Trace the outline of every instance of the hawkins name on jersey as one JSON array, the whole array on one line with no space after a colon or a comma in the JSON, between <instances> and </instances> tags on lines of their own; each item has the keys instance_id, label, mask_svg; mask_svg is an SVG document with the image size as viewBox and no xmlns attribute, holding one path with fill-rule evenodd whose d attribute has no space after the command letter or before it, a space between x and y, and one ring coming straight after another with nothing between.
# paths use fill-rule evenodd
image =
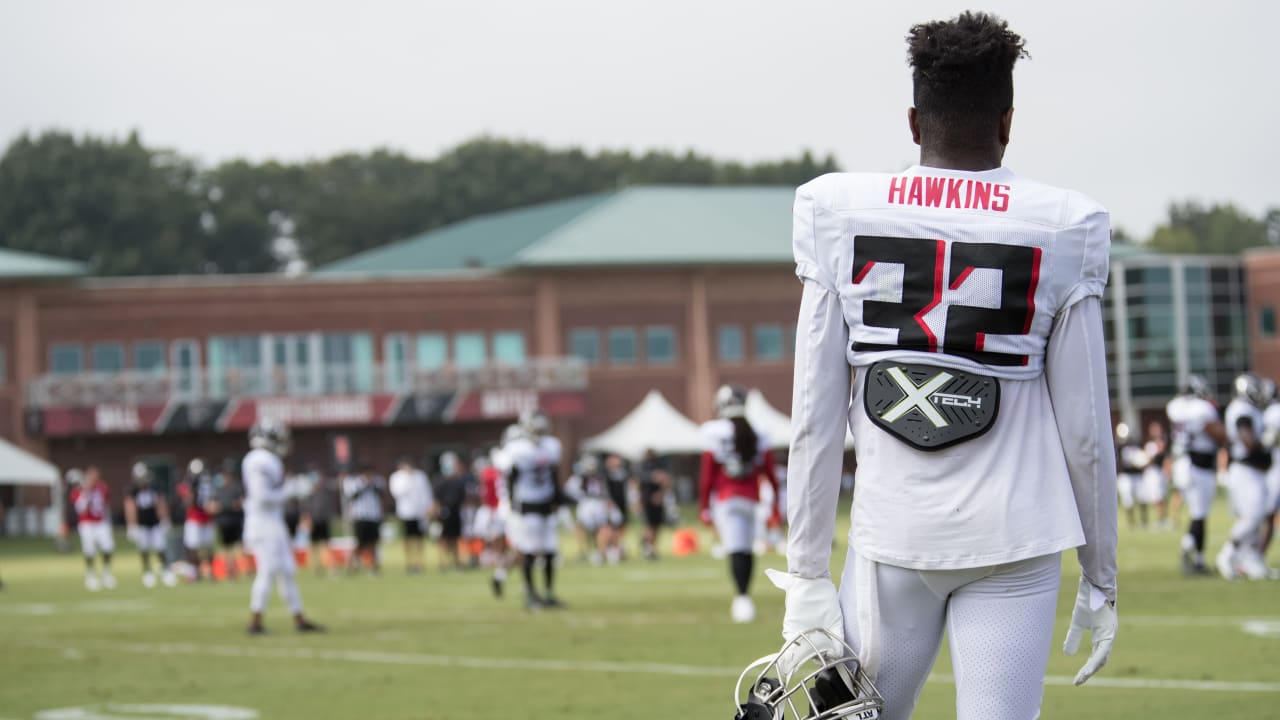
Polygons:
<instances>
[{"instance_id":1,"label":"hawkins name on jersey","mask_svg":"<svg viewBox=\"0 0 1280 720\"><path fill-rule=\"evenodd\" d=\"M916 166L902 174L844 173L823 176L801 187L797 193L794 248L798 276L814 280L840 297L850 331L849 364L857 367L888 359L928 363L1012 379L1030 379L1042 373L1044 349L1057 313L1083 297L1102 294L1108 275L1110 233L1107 212L1084 195L1019 178L1005 167L983 172L963 172ZM906 202L915 183L945 185L954 180L1001 188L1000 201L970 206Z\"/></svg>"}]
</instances>

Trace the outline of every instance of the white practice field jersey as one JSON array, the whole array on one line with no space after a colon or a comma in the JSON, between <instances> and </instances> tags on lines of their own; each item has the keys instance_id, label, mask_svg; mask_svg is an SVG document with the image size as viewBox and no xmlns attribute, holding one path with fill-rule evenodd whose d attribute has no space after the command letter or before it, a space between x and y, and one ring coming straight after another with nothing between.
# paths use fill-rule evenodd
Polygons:
<instances>
[{"instance_id":1,"label":"white practice field jersey","mask_svg":"<svg viewBox=\"0 0 1280 720\"><path fill-rule=\"evenodd\" d=\"M1225 420L1225 427L1229 441L1229 448L1230 456L1233 461L1245 461L1251 457L1251 453L1241 439L1240 429L1241 423L1250 425L1256 438L1261 440L1264 431L1263 412L1244 398L1236 397L1228 404Z\"/></svg>"},{"instance_id":2,"label":"white practice field jersey","mask_svg":"<svg viewBox=\"0 0 1280 720\"><path fill-rule=\"evenodd\" d=\"M1172 448L1175 458L1190 453L1210 454L1217 452L1218 444L1205 430L1208 426L1219 420L1219 414L1215 405L1206 399L1188 395L1181 395L1170 400L1166 407L1166 413L1172 428Z\"/></svg>"},{"instance_id":3,"label":"white practice field jersey","mask_svg":"<svg viewBox=\"0 0 1280 720\"><path fill-rule=\"evenodd\" d=\"M246 528L251 525L260 527L275 523L284 524L284 505L288 496L288 492L283 463L279 457L270 451L256 447L246 454L242 462L242 478L245 491L244 505Z\"/></svg>"},{"instance_id":4,"label":"white practice field jersey","mask_svg":"<svg viewBox=\"0 0 1280 720\"><path fill-rule=\"evenodd\" d=\"M556 496L555 477L554 472L561 460L562 448L560 441L551 435L538 438L518 438L506 444L503 448L504 463L509 474L513 468L516 473L512 490L512 503L522 503L539 504L552 502Z\"/></svg>"},{"instance_id":5,"label":"white practice field jersey","mask_svg":"<svg viewBox=\"0 0 1280 720\"><path fill-rule=\"evenodd\" d=\"M856 370L849 416L858 462L851 540L859 553L875 561L919 569L979 567L1034 557L1078 546L1085 540L1044 372L1046 346L1059 313L1084 298L1102 296L1109 271L1110 219L1103 207L1081 194L1020 178L1004 167L975 173L915 166L900 174L844 173L825 175L799 188L796 199L794 247L798 274L837 296L848 331L847 362ZM910 425L913 435L891 425Z\"/></svg>"}]
</instances>

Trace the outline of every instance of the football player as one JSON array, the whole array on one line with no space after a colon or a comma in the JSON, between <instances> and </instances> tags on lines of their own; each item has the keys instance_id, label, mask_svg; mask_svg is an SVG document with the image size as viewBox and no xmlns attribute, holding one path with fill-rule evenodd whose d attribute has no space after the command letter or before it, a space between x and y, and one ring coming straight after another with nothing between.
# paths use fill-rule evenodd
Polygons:
<instances>
[{"instance_id":1,"label":"football player","mask_svg":"<svg viewBox=\"0 0 1280 720\"><path fill-rule=\"evenodd\" d=\"M557 512L562 493L557 477L562 452L560 441L550 434L550 421L540 411L524 412L520 419L520 433L504 445L503 452L510 466L507 485L513 514L519 517L516 530L516 548L521 554L527 609L556 608L562 605L554 592L554 574L558 549ZM544 592L537 592L534 580L534 571L539 558L543 562Z\"/></svg>"},{"instance_id":2,"label":"football player","mask_svg":"<svg viewBox=\"0 0 1280 720\"><path fill-rule=\"evenodd\" d=\"M116 581L111 571L111 558L115 547L111 524L108 489L97 466L90 466L82 473L74 470L68 472L68 478L77 482L70 492L70 500L76 514L78 532L86 565L85 587L93 593L101 588L115 589ZM95 573L95 557L101 555L101 573Z\"/></svg>"},{"instance_id":3,"label":"football player","mask_svg":"<svg viewBox=\"0 0 1280 720\"><path fill-rule=\"evenodd\" d=\"M1267 514L1263 522L1261 545L1261 552L1264 559L1274 536L1277 513L1280 512L1280 401L1277 397L1275 381L1264 379L1264 394L1268 399L1263 415L1263 444L1270 449L1272 456L1272 464L1266 475L1266 483L1267 493L1264 507ZM1277 573L1270 570L1273 579Z\"/></svg>"},{"instance_id":4,"label":"football player","mask_svg":"<svg viewBox=\"0 0 1280 720\"><path fill-rule=\"evenodd\" d=\"M1163 426L1158 422L1149 423L1143 450L1148 460L1141 482L1139 496L1145 506L1155 506L1156 526L1159 530L1171 528L1166 502L1168 483L1166 472L1168 445Z\"/></svg>"},{"instance_id":5,"label":"football player","mask_svg":"<svg viewBox=\"0 0 1280 720\"><path fill-rule=\"evenodd\" d=\"M406 570L407 574L420 574L425 570L424 542L427 520L434 504L431 488L425 473L415 467L411 457L402 456L397 463L397 469L389 477L389 490L395 502L396 514L402 525Z\"/></svg>"},{"instance_id":6,"label":"football player","mask_svg":"<svg viewBox=\"0 0 1280 720\"><path fill-rule=\"evenodd\" d=\"M213 476L207 470L203 460L196 458L189 462L186 479L179 485L178 492L186 506L186 515L183 528L183 542L188 561L195 570L195 580L200 580L206 570L211 567L215 541L213 518L217 511L216 495L217 489Z\"/></svg>"},{"instance_id":7,"label":"football player","mask_svg":"<svg viewBox=\"0 0 1280 720\"><path fill-rule=\"evenodd\" d=\"M736 593L730 608L731 620L742 623L754 620L755 606L748 592L754 564L755 518L756 510L761 501L761 484L766 481L773 491L774 501L778 498L774 458L767 442L745 417L746 392L740 386L726 385L718 389L715 397L716 419L703 424L701 430L704 446L701 461L699 505L699 516L704 524L714 524L726 553ZM770 510L775 519L779 513L775 503ZM711 501L713 494L716 500L713 512Z\"/></svg>"},{"instance_id":8,"label":"football player","mask_svg":"<svg viewBox=\"0 0 1280 720\"><path fill-rule=\"evenodd\" d=\"M1212 393L1203 378L1192 374L1186 380L1179 395L1174 397L1166 406L1166 414L1171 425L1173 463L1172 476L1174 486L1180 490L1191 521L1181 541L1183 574L1207 574L1204 558L1208 516L1216 491L1216 471L1218 450L1227 442L1226 431L1220 419L1217 408L1210 398Z\"/></svg>"},{"instance_id":9,"label":"football player","mask_svg":"<svg viewBox=\"0 0 1280 720\"><path fill-rule=\"evenodd\" d=\"M473 471L478 479L480 487L480 505L477 509L474 522L475 531L485 544L483 563L492 568L490 583L495 597L501 597L510 560L505 534L505 519L510 510L501 502L504 494L500 487L502 480L500 472L488 455L478 455L473 461Z\"/></svg>"},{"instance_id":10,"label":"football player","mask_svg":"<svg viewBox=\"0 0 1280 720\"><path fill-rule=\"evenodd\" d=\"M915 103L906 116L912 137L920 146L920 164L895 174L827 174L797 189L793 247L802 288L796 347L788 496L788 573L767 573L786 593L784 640L818 627L846 637L884 699L883 720L910 718L945 632L951 643L958 720L1021 720L1038 715L1052 638L1063 551L1077 547L1082 572L1064 651L1074 654L1084 634L1092 633L1092 653L1074 680L1080 685L1104 666L1115 635L1117 505L1101 301L1109 268L1110 227L1106 210L1083 195L1021 178L1001 165L1013 118L1013 66L1025 53L1023 39L996 16L967 12L953 19L915 25L907 36ZM858 459L850 544L839 593L828 575L847 421Z\"/></svg>"},{"instance_id":11,"label":"football player","mask_svg":"<svg viewBox=\"0 0 1280 720\"><path fill-rule=\"evenodd\" d=\"M1243 373L1234 380L1235 395L1226 408L1225 427L1229 442L1228 488L1233 514L1236 520L1231 529L1229 540L1224 544L1215 561L1220 574L1227 579L1242 577L1258 580L1267 578L1269 574L1260 551L1262 524L1266 514L1266 475L1272 464L1272 454L1263 444L1263 409L1269 402L1260 378L1252 373Z\"/></svg>"},{"instance_id":12,"label":"football player","mask_svg":"<svg viewBox=\"0 0 1280 720\"><path fill-rule=\"evenodd\" d=\"M608 486L609 480L601 469L598 457L591 453L584 453L576 464L574 475L566 482L565 493L576 505L576 520L583 537L588 559L592 564L599 565L603 563L607 554L612 562L617 562L614 528L621 525L621 514L616 508Z\"/></svg>"},{"instance_id":13,"label":"football player","mask_svg":"<svg viewBox=\"0 0 1280 720\"><path fill-rule=\"evenodd\" d=\"M145 463L139 462L132 467L132 484L123 500L128 534L140 552L143 573L142 582L145 588L154 588L157 580L151 566L151 553L155 553L161 572L161 578L164 584L171 587L177 584L176 577L168 567L165 554L167 537L170 526L170 515L166 498L153 487L151 471Z\"/></svg>"},{"instance_id":14,"label":"football player","mask_svg":"<svg viewBox=\"0 0 1280 720\"><path fill-rule=\"evenodd\" d=\"M1148 520L1146 503L1139 500L1139 496L1145 471L1150 464L1150 460L1138 439L1126 423L1118 423L1115 430L1118 462L1117 491L1121 507L1125 510L1128 526L1132 530L1135 526L1135 515L1134 508L1136 502L1141 512L1141 523L1145 527Z\"/></svg>"},{"instance_id":15,"label":"football player","mask_svg":"<svg viewBox=\"0 0 1280 720\"><path fill-rule=\"evenodd\" d=\"M254 557L257 572L251 589L251 617L247 631L251 636L265 633L262 617L274 583L293 616L297 632L315 632L323 629L304 616L301 596L296 583L296 568L291 540L284 519L284 506L287 496L283 460L290 452L290 435L287 427L270 419L258 418L249 432L250 450L243 459L241 475L245 492L244 504L245 514L244 542Z\"/></svg>"}]
</instances>

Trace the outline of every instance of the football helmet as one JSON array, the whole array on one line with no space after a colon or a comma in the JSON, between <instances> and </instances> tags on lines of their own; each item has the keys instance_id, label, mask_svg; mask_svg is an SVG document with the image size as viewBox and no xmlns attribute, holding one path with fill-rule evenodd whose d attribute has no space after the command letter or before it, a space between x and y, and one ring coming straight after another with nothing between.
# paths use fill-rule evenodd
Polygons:
<instances>
[{"instance_id":1,"label":"football helmet","mask_svg":"<svg viewBox=\"0 0 1280 720\"><path fill-rule=\"evenodd\" d=\"M1266 405L1276 400L1277 396L1277 386L1274 380L1267 378L1262 378L1262 387L1263 405Z\"/></svg>"},{"instance_id":2,"label":"football helmet","mask_svg":"<svg viewBox=\"0 0 1280 720\"><path fill-rule=\"evenodd\" d=\"M501 445L504 446L509 444L516 440L528 437L525 431L519 424L513 424L504 428L501 438Z\"/></svg>"},{"instance_id":3,"label":"football helmet","mask_svg":"<svg viewBox=\"0 0 1280 720\"><path fill-rule=\"evenodd\" d=\"M548 418L541 410L535 409L530 409L522 412L519 418L519 426L529 435L535 437L546 435L550 433L550 422Z\"/></svg>"},{"instance_id":4,"label":"football helmet","mask_svg":"<svg viewBox=\"0 0 1280 720\"><path fill-rule=\"evenodd\" d=\"M824 629L816 628L798 635L775 653L756 660L742 672L735 688L735 720L834 720L845 718L868 720L879 718L884 706L883 699L862 670L855 652L843 639ZM799 660L789 674L780 667L779 659L785 655Z\"/></svg>"},{"instance_id":5,"label":"football helmet","mask_svg":"<svg viewBox=\"0 0 1280 720\"><path fill-rule=\"evenodd\" d=\"M200 458L194 458L189 462L188 469L188 474L193 477L198 477L204 474L206 467L204 461Z\"/></svg>"},{"instance_id":6,"label":"football helmet","mask_svg":"<svg viewBox=\"0 0 1280 720\"><path fill-rule=\"evenodd\" d=\"M1180 389L1182 394L1189 395L1205 399L1211 399L1212 395L1211 389L1208 383L1202 376L1195 374L1190 374L1185 378Z\"/></svg>"},{"instance_id":7,"label":"football helmet","mask_svg":"<svg viewBox=\"0 0 1280 720\"><path fill-rule=\"evenodd\" d=\"M744 417L747 392L741 386L726 384L718 389L715 398L715 410L718 417L723 418Z\"/></svg>"},{"instance_id":8,"label":"football helmet","mask_svg":"<svg viewBox=\"0 0 1280 720\"><path fill-rule=\"evenodd\" d=\"M146 485L150 480L150 470L146 464L142 462L137 462L132 466L131 473L132 481L138 485Z\"/></svg>"},{"instance_id":9,"label":"football helmet","mask_svg":"<svg viewBox=\"0 0 1280 720\"><path fill-rule=\"evenodd\" d=\"M1117 440L1121 441L1125 441L1129 439L1131 432L1129 426L1125 423L1121 422L1115 426L1115 435Z\"/></svg>"},{"instance_id":10,"label":"football helmet","mask_svg":"<svg viewBox=\"0 0 1280 720\"><path fill-rule=\"evenodd\" d=\"M291 439L289 430L287 426L271 418L262 417L257 419L249 431L249 443L251 448L259 449L265 449L281 457L287 455L291 446Z\"/></svg>"},{"instance_id":11,"label":"football helmet","mask_svg":"<svg viewBox=\"0 0 1280 720\"><path fill-rule=\"evenodd\" d=\"M1236 395L1245 399L1255 406L1264 407L1268 400L1265 396L1264 386L1262 381L1255 373L1247 372L1236 377L1234 381L1234 387Z\"/></svg>"},{"instance_id":12,"label":"football helmet","mask_svg":"<svg viewBox=\"0 0 1280 720\"><path fill-rule=\"evenodd\" d=\"M446 451L439 457L439 469L442 474L449 477L453 477L461 472L461 462L457 453L450 451Z\"/></svg>"},{"instance_id":13,"label":"football helmet","mask_svg":"<svg viewBox=\"0 0 1280 720\"><path fill-rule=\"evenodd\" d=\"M599 458L596 454L589 452L583 452L576 463L575 470L579 475L591 475L597 473L600 468Z\"/></svg>"}]
</instances>

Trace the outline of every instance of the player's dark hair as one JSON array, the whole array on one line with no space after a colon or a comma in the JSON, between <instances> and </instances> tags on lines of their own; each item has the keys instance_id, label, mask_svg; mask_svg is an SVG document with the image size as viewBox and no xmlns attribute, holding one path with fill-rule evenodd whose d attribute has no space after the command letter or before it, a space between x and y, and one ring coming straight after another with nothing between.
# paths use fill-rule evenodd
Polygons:
<instances>
[{"instance_id":1,"label":"player's dark hair","mask_svg":"<svg viewBox=\"0 0 1280 720\"><path fill-rule=\"evenodd\" d=\"M749 466L755 459L758 452L758 435L744 417L735 417L730 419L734 429L734 447L736 453L743 463Z\"/></svg>"},{"instance_id":2,"label":"player's dark hair","mask_svg":"<svg viewBox=\"0 0 1280 720\"><path fill-rule=\"evenodd\" d=\"M921 135L946 147L962 150L989 148L1003 113L1013 105L1012 69L1019 58L1029 57L1021 37L1009 29L1006 21L986 13L966 12L952 19L918 24L912 27L907 36L909 63L913 69L914 99Z\"/></svg>"}]
</instances>

